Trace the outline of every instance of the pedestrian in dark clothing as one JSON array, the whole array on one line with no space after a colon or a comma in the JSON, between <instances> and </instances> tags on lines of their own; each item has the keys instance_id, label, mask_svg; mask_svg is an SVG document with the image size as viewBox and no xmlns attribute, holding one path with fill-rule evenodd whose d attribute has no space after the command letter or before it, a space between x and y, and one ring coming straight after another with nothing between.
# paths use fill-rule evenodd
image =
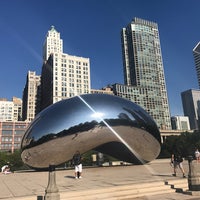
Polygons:
<instances>
[{"instance_id":1,"label":"pedestrian in dark clothing","mask_svg":"<svg viewBox=\"0 0 200 200\"><path fill-rule=\"evenodd\" d=\"M177 171L178 166L181 171L183 175L183 178L186 178L185 173L182 162L183 162L183 159L181 155L179 154L172 154L171 158L171 162L173 165L174 172L173 176L176 176L177 172Z\"/></svg>"},{"instance_id":2,"label":"pedestrian in dark clothing","mask_svg":"<svg viewBox=\"0 0 200 200\"><path fill-rule=\"evenodd\" d=\"M75 179L82 178L81 174L82 176L82 159L81 155L79 151L76 151L76 152L73 157L72 160L72 162L75 167Z\"/></svg>"}]
</instances>

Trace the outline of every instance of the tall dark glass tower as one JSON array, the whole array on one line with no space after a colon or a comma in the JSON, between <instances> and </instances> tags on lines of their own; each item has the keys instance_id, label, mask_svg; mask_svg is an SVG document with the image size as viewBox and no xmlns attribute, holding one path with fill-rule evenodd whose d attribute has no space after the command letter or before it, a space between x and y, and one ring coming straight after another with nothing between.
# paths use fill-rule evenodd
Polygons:
<instances>
[{"instance_id":1,"label":"tall dark glass tower","mask_svg":"<svg viewBox=\"0 0 200 200\"><path fill-rule=\"evenodd\" d=\"M183 107L184 115L189 117L190 127L193 130L200 130L200 90L192 89L190 89L181 93L182 103Z\"/></svg>"},{"instance_id":2,"label":"tall dark glass tower","mask_svg":"<svg viewBox=\"0 0 200 200\"><path fill-rule=\"evenodd\" d=\"M159 128L164 129L171 129L170 115L168 101L162 58L161 50L158 27L156 23L138 18L134 18L130 24L125 28L122 29L121 36L122 47L123 63L124 78L125 86L117 84L114 86L114 90L117 95L124 94L120 95L127 98L142 106L154 119L159 127Z\"/></svg>"}]
</instances>

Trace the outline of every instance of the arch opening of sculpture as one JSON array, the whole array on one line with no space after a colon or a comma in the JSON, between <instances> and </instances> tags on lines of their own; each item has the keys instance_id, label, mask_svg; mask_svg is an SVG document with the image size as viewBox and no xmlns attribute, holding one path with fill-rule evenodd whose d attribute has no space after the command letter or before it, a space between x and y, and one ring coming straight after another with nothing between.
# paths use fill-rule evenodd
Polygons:
<instances>
[{"instance_id":1,"label":"arch opening of sculpture","mask_svg":"<svg viewBox=\"0 0 200 200\"><path fill-rule=\"evenodd\" d=\"M79 150L82 154L92 149L112 156L122 161L138 164L141 164L149 162L155 159L160 154L160 133L156 124L149 114L144 109L132 102L117 96L104 94L85 94L60 101L48 107L36 116L36 117L29 126L24 135L21 145L21 156L24 163L33 168L40 169L48 168L51 165L59 165L71 159L75 151Z\"/></svg>"}]
</instances>

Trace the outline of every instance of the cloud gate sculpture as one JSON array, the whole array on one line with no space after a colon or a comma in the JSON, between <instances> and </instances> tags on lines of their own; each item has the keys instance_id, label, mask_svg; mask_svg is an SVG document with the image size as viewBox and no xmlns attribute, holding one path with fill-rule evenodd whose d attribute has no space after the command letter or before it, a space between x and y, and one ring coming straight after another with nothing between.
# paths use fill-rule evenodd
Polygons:
<instances>
[{"instance_id":1,"label":"cloud gate sculpture","mask_svg":"<svg viewBox=\"0 0 200 200\"><path fill-rule=\"evenodd\" d=\"M83 153L93 149L105 154L112 156L122 161L138 164L143 164L151 161L159 155L160 151L160 133L154 121L144 109L132 102L117 96L104 94L84 94L86 95L77 96L64 100L58 102L48 107L38 114L27 129L22 140L21 147L21 156L24 163L33 168L40 169L48 168L51 165L59 165L71 159L74 153L78 150Z\"/></svg>"}]
</instances>

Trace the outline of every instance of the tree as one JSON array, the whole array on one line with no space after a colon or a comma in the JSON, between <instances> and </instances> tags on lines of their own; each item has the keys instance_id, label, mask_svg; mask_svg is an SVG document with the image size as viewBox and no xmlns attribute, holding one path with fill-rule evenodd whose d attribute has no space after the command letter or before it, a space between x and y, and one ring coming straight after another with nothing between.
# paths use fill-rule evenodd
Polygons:
<instances>
[{"instance_id":1,"label":"tree","mask_svg":"<svg viewBox=\"0 0 200 200\"><path fill-rule=\"evenodd\" d=\"M194 156L195 149L198 148L200 149L200 132L198 131L197 131L193 133L185 132L180 134L182 135L178 136L172 136L174 135L167 137L167 138L161 146L161 152L159 156L161 158L166 158L170 157L173 152L173 151L177 151L181 153L183 157L187 158L189 156Z\"/></svg>"},{"instance_id":2,"label":"tree","mask_svg":"<svg viewBox=\"0 0 200 200\"><path fill-rule=\"evenodd\" d=\"M0 152L0 165L1 167L8 164L11 170L12 171L24 169L29 169L28 166L26 166L23 162L21 158L21 152L18 150L14 151L13 153L9 152Z\"/></svg>"}]
</instances>

